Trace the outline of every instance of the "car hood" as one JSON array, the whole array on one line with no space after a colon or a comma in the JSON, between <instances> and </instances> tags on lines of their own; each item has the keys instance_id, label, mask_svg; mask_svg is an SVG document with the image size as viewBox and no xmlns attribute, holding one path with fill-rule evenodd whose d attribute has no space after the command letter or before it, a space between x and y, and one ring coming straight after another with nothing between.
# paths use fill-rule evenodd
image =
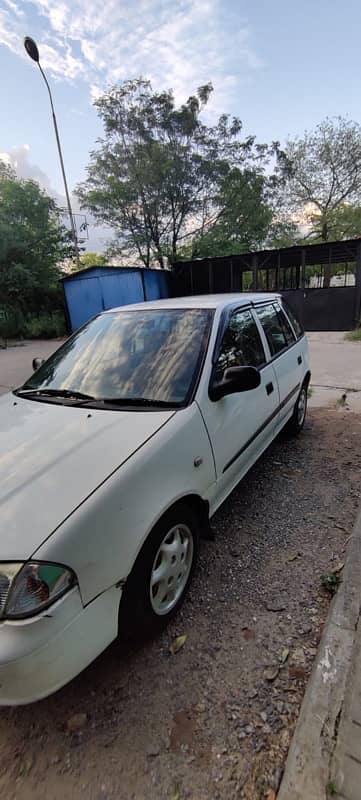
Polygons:
<instances>
[{"instance_id":1,"label":"car hood","mask_svg":"<svg viewBox=\"0 0 361 800\"><path fill-rule=\"evenodd\" d=\"M22 560L30 557L41 544L108 476L128 459L174 415L174 410L150 411L99 410L32 401L9 394L0 398L0 560Z\"/></svg>"}]
</instances>

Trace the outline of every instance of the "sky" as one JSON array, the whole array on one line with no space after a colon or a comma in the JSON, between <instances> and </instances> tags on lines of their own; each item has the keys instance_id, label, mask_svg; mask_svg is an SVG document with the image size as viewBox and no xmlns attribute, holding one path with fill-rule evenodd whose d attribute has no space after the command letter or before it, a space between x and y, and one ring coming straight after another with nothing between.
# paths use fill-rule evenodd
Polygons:
<instances>
[{"instance_id":1,"label":"sky","mask_svg":"<svg viewBox=\"0 0 361 800\"><path fill-rule=\"evenodd\" d=\"M102 91L123 80L140 76L150 78L155 89L173 88L177 102L185 100L200 85L212 80L215 89L207 111L209 122L222 112L241 117L246 134L255 134L259 142L284 141L313 128L327 116L342 115L361 123L360 49L361 5L357 0L248 0L132 0L33 0L0 0L0 70L1 78L0 135L0 154L15 166L20 177L33 177L65 206L63 186L46 89L36 64L29 59L23 47L23 36L30 35L37 41L42 65L51 84L61 138L66 171L70 190L85 177L89 154L103 130L92 102ZM106 234L91 227L88 249L103 249Z\"/></svg>"}]
</instances>

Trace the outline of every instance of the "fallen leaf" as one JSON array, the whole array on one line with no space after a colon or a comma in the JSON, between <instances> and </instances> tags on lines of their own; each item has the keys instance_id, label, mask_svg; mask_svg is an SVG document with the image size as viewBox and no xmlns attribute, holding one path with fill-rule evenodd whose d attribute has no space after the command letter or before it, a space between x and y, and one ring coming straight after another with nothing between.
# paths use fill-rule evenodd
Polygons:
<instances>
[{"instance_id":1,"label":"fallen leaf","mask_svg":"<svg viewBox=\"0 0 361 800\"><path fill-rule=\"evenodd\" d=\"M279 673L279 667L278 665L269 668L265 670L264 674L264 678L268 681L270 682L274 681L277 677Z\"/></svg>"},{"instance_id":2,"label":"fallen leaf","mask_svg":"<svg viewBox=\"0 0 361 800\"><path fill-rule=\"evenodd\" d=\"M285 663L287 660L290 652L289 648L283 648L280 659L282 664L286 664Z\"/></svg>"},{"instance_id":3,"label":"fallen leaf","mask_svg":"<svg viewBox=\"0 0 361 800\"><path fill-rule=\"evenodd\" d=\"M170 800L181 800L181 797L180 788L178 784L177 783L172 791L172 792Z\"/></svg>"},{"instance_id":4,"label":"fallen leaf","mask_svg":"<svg viewBox=\"0 0 361 800\"><path fill-rule=\"evenodd\" d=\"M146 753L147 757L153 758L158 756L160 753L160 749L161 751L160 745L159 745L155 743L150 743L146 748Z\"/></svg>"},{"instance_id":5,"label":"fallen leaf","mask_svg":"<svg viewBox=\"0 0 361 800\"><path fill-rule=\"evenodd\" d=\"M28 776L32 769L35 764L35 757L33 753L29 754L31 755L26 756L20 767L19 772L20 776Z\"/></svg>"},{"instance_id":6,"label":"fallen leaf","mask_svg":"<svg viewBox=\"0 0 361 800\"><path fill-rule=\"evenodd\" d=\"M344 566L344 562L339 561L332 569L332 573L338 573L342 570Z\"/></svg>"},{"instance_id":7,"label":"fallen leaf","mask_svg":"<svg viewBox=\"0 0 361 800\"><path fill-rule=\"evenodd\" d=\"M288 561L291 562L297 559L302 557L302 553L299 551L296 552L292 554L288 557Z\"/></svg>"},{"instance_id":8,"label":"fallen leaf","mask_svg":"<svg viewBox=\"0 0 361 800\"><path fill-rule=\"evenodd\" d=\"M265 800L276 800L276 794L274 789L270 788L266 793L265 798Z\"/></svg>"},{"instance_id":9,"label":"fallen leaf","mask_svg":"<svg viewBox=\"0 0 361 800\"><path fill-rule=\"evenodd\" d=\"M255 639L255 632L254 630L247 627L243 627L245 628L242 628L242 632L243 636L247 642L248 641L254 639Z\"/></svg>"},{"instance_id":10,"label":"fallen leaf","mask_svg":"<svg viewBox=\"0 0 361 800\"><path fill-rule=\"evenodd\" d=\"M285 610L286 607L285 602L280 599L275 599L266 602L266 607L268 611L276 612L280 612L284 610Z\"/></svg>"},{"instance_id":11,"label":"fallen leaf","mask_svg":"<svg viewBox=\"0 0 361 800\"><path fill-rule=\"evenodd\" d=\"M67 729L71 734L81 729L85 724L87 720L87 713L78 713L69 718L66 725Z\"/></svg>"},{"instance_id":12,"label":"fallen leaf","mask_svg":"<svg viewBox=\"0 0 361 800\"><path fill-rule=\"evenodd\" d=\"M290 665L289 668L289 678L292 680L297 680L304 679L305 677L306 672L305 671L305 667L298 665Z\"/></svg>"},{"instance_id":13,"label":"fallen leaf","mask_svg":"<svg viewBox=\"0 0 361 800\"><path fill-rule=\"evenodd\" d=\"M178 636L172 643L170 647L170 652L173 656L174 655L183 647L187 639L187 635L185 633L184 635Z\"/></svg>"}]
</instances>

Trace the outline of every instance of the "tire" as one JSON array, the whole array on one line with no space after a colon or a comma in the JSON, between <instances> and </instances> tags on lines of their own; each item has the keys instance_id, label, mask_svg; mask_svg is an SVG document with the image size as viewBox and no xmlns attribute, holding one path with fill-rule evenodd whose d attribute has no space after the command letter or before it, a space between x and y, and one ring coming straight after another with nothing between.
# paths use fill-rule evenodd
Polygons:
<instances>
[{"instance_id":1,"label":"tire","mask_svg":"<svg viewBox=\"0 0 361 800\"><path fill-rule=\"evenodd\" d=\"M183 502L168 511L154 528L145 543L126 582L119 610L119 633L135 640L151 638L162 631L180 608L190 584L199 551L200 526L198 518L192 509Z\"/></svg>"},{"instance_id":2,"label":"tire","mask_svg":"<svg viewBox=\"0 0 361 800\"><path fill-rule=\"evenodd\" d=\"M286 425L285 431L292 435L298 435L302 430L305 422L307 410L307 392L308 386L306 382L304 382L297 399L292 416Z\"/></svg>"}]
</instances>

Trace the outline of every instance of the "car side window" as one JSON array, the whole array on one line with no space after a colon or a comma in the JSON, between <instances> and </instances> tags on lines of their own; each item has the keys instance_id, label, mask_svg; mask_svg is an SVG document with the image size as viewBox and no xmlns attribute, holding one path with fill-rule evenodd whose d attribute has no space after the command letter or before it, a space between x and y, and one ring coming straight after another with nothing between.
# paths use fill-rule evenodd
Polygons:
<instances>
[{"instance_id":1,"label":"car side window","mask_svg":"<svg viewBox=\"0 0 361 800\"><path fill-rule=\"evenodd\" d=\"M259 307L256 310L266 336L270 349L272 357L283 350L288 347L287 337L284 329L278 315L276 308L271 304Z\"/></svg>"},{"instance_id":2,"label":"car side window","mask_svg":"<svg viewBox=\"0 0 361 800\"><path fill-rule=\"evenodd\" d=\"M275 303L274 305L276 309L277 313L281 326L286 338L287 344L290 345L294 343L296 339L296 337L293 331L289 321L286 316L282 308L279 303Z\"/></svg>"},{"instance_id":3,"label":"car side window","mask_svg":"<svg viewBox=\"0 0 361 800\"><path fill-rule=\"evenodd\" d=\"M302 326L297 317L295 313L289 305L282 299L282 306L283 306L288 318L292 325L296 335L297 339L301 338L304 333Z\"/></svg>"},{"instance_id":4,"label":"car side window","mask_svg":"<svg viewBox=\"0 0 361 800\"><path fill-rule=\"evenodd\" d=\"M224 334L220 352L215 368L214 376L216 380L222 380L224 372L228 367L248 366L261 367L266 361L265 354L261 339L254 319L250 311L244 310L235 312L230 319Z\"/></svg>"}]
</instances>

